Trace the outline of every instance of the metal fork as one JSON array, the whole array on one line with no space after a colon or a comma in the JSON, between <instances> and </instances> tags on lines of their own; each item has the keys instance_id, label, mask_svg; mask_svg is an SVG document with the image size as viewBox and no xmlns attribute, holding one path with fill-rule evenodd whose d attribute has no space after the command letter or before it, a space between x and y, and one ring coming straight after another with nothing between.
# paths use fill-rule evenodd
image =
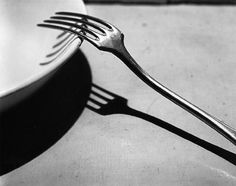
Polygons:
<instances>
[{"instance_id":1,"label":"metal fork","mask_svg":"<svg viewBox=\"0 0 236 186\"><path fill-rule=\"evenodd\" d=\"M66 51L68 46L78 38L76 35L70 32L69 33L66 31L64 31L55 38L60 41L57 42L57 43L52 46L53 51L46 55L47 60L48 59L50 59L40 63L40 65L47 65L53 62L54 61L62 54ZM84 39L79 38L80 40L79 47L82 44L83 40ZM71 29L73 29L72 27Z\"/></svg>"},{"instance_id":2,"label":"metal fork","mask_svg":"<svg viewBox=\"0 0 236 186\"><path fill-rule=\"evenodd\" d=\"M67 12L57 12L56 16L52 16L50 20L45 20L43 24L38 24L38 26L67 31L73 33L79 37L85 39L96 47L100 50L110 52L122 60L128 67L133 72L148 85L162 95L198 118L207 124L221 134L235 145L236 145L236 130L231 127L227 125L222 121L211 115L201 109L180 96L175 93L160 83L153 78L139 66L126 49L124 45L124 36L122 32L117 28L111 24L102 20L98 18L87 15L77 13ZM71 28L81 29L81 31L75 30ZM83 23L80 25L77 23Z\"/></svg>"}]
</instances>

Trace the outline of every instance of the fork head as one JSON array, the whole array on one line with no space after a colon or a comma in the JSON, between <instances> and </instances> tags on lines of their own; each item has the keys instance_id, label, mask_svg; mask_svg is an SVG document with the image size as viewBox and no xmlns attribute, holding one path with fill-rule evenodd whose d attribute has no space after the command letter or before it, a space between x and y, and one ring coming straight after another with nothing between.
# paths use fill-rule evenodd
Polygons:
<instances>
[{"instance_id":1,"label":"fork head","mask_svg":"<svg viewBox=\"0 0 236 186\"><path fill-rule=\"evenodd\" d=\"M88 41L99 49L105 51L116 52L116 49L122 47L123 43L124 36L118 28L109 23L95 17L87 15L77 13L67 12L57 12L55 16L50 17L50 19L46 20L42 24L38 24L38 26L50 28L54 29L58 29L73 33L79 37L84 39Z\"/></svg>"},{"instance_id":2,"label":"fork head","mask_svg":"<svg viewBox=\"0 0 236 186\"><path fill-rule=\"evenodd\" d=\"M92 84L92 87L91 92L89 97L88 102L86 107L95 112L102 115L119 114L124 114L126 110L127 108L128 110L127 99L108 91L94 84Z\"/></svg>"}]
</instances>

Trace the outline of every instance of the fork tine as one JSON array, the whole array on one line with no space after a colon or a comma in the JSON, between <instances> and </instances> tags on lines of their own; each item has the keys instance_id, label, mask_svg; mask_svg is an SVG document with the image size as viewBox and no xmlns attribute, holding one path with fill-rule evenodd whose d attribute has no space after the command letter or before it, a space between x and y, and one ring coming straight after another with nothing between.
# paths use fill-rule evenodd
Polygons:
<instances>
[{"instance_id":1,"label":"fork tine","mask_svg":"<svg viewBox=\"0 0 236 186\"><path fill-rule=\"evenodd\" d=\"M49 18L54 19L61 20L72 21L78 23L84 23L82 24L88 25L98 30L104 34L106 33L100 26L91 22L87 21L84 19L80 19L71 17L59 16L53 16Z\"/></svg>"},{"instance_id":2,"label":"fork tine","mask_svg":"<svg viewBox=\"0 0 236 186\"><path fill-rule=\"evenodd\" d=\"M66 22L62 21L50 20L46 20L43 22L47 23L60 24L58 25L68 26L80 29L87 32L92 35L97 39L99 38L97 34L93 33L95 32L91 30L82 25L80 25L73 23ZM69 29L73 30L72 28ZM93 39L92 37L91 39Z\"/></svg>"},{"instance_id":3,"label":"fork tine","mask_svg":"<svg viewBox=\"0 0 236 186\"><path fill-rule=\"evenodd\" d=\"M78 13L68 12L56 12L57 15L63 15L70 16L81 17L83 18L93 20L91 21L96 21L105 26L109 29L112 30L113 28L113 26L109 23L102 20L98 18L91 16Z\"/></svg>"},{"instance_id":4,"label":"fork tine","mask_svg":"<svg viewBox=\"0 0 236 186\"><path fill-rule=\"evenodd\" d=\"M91 43L96 46L94 42L96 41L92 38L86 35L82 32L79 32L75 30L72 30L72 29L60 26L48 24L44 23L45 24L37 24L37 26L49 28L58 30L62 30L70 32L78 36L79 37L83 38L84 39L85 39Z\"/></svg>"}]
</instances>

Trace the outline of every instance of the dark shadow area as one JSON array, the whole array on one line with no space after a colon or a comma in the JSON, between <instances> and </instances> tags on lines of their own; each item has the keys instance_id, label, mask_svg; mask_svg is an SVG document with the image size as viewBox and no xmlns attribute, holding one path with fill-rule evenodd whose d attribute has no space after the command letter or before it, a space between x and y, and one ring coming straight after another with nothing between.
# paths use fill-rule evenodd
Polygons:
<instances>
[{"instance_id":1,"label":"dark shadow area","mask_svg":"<svg viewBox=\"0 0 236 186\"><path fill-rule=\"evenodd\" d=\"M89 109L99 114L103 115L120 114L124 114L140 118L149 122L168 131L181 137L203 148L208 151L213 153L226 160L234 165L236 165L236 154L233 153L220 147L210 143L191 134L171 124L161 120L155 117L139 111L131 108L128 105L128 100L118 95L108 91L94 84L93 83L91 91L91 95L94 97L90 97L87 106ZM97 96L100 99L96 99Z\"/></svg>"},{"instance_id":2,"label":"dark shadow area","mask_svg":"<svg viewBox=\"0 0 236 186\"><path fill-rule=\"evenodd\" d=\"M183 4L190 5L228 5L236 5L236 1L234 0L85 0L83 1L87 4L115 4L134 5L179 5Z\"/></svg>"},{"instance_id":3,"label":"dark shadow area","mask_svg":"<svg viewBox=\"0 0 236 186\"><path fill-rule=\"evenodd\" d=\"M85 57L81 51L77 51L55 74L46 84L35 93L25 100L21 102L12 108L0 114L0 173L1 175L13 170L28 162L42 153L50 147L62 137L71 127L81 114L85 107L91 88L91 73L89 65Z\"/></svg>"}]
</instances>

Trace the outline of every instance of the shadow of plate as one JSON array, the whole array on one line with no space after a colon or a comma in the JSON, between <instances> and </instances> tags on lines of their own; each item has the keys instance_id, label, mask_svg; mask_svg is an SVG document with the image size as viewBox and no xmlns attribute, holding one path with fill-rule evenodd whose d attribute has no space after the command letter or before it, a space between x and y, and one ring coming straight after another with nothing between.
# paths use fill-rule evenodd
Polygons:
<instances>
[{"instance_id":1,"label":"shadow of plate","mask_svg":"<svg viewBox=\"0 0 236 186\"><path fill-rule=\"evenodd\" d=\"M5 174L17 168L30 161L45 151L61 138L71 127L83 112L91 89L91 71L88 63L84 55L81 51L77 51L55 74L46 84L35 93L25 100L21 102L12 108L0 114L0 175Z\"/></svg>"}]
</instances>

